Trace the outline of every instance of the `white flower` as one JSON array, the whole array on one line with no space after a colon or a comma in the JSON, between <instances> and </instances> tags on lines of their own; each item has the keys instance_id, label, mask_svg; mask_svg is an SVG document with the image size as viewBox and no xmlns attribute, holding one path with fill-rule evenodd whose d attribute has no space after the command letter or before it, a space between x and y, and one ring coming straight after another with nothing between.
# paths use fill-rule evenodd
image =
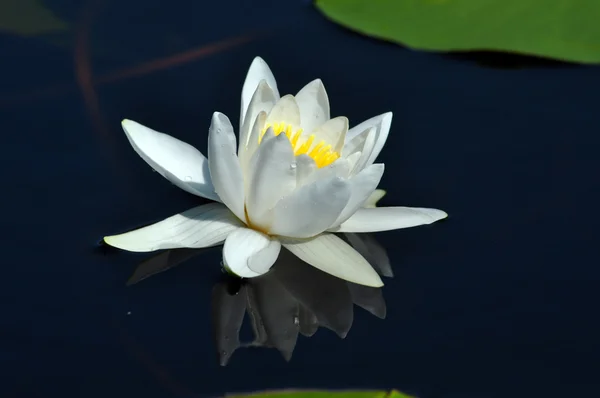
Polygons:
<instances>
[{"instance_id":1,"label":"white flower","mask_svg":"<svg viewBox=\"0 0 600 398\"><path fill-rule=\"evenodd\" d=\"M175 215L155 224L123 234L104 237L106 244L129 251L144 252L175 248L200 248L218 245L224 242L223 263L232 272L242 277L254 277L266 273L277 259L282 245L302 260L325 272L354 283L376 287L384 285L377 273L359 253L333 233L338 232L375 232L429 224L447 216L445 212L435 209L396 207L363 207L378 185L384 170L384 164L373 164L387 139L393 113L381 114L348 130L348 118L342 117L330 118L328 95L320 79L309 83L296 94L280 97L274 76L265 62L257 56L250 67L242 90L239 141L237 145L233 127L227 116L214 112L208 136L208 159L195 148L170 136L150 129L130 120L123 120L122 126L134 150L158 172L174 184L190 193L217 201Z\"/></svg>"}]
</instances>

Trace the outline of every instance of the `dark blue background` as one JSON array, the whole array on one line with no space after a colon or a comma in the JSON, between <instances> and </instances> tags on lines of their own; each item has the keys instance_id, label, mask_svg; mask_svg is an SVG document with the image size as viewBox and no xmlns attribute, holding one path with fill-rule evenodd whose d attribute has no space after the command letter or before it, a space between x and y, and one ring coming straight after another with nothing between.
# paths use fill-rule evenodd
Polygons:
<instances>
[{"instance_id":1,"label":"dark blue background","mask_svg":"<svg viewBox=\"0 0 600 398\"><path fill-rule=\"evenodd\" d=\"M1 397L200 396L278 387L394 387L425 397L594 396L600 384L597 378L599 348L597 231L600 76L598 67L571 67L540 63L526 68L502 69L483 67L472 59L415 52L354 35L325 20L309 2L272 0L182 1L89 1L47 0L46 5L71 25L69 33L28 39L0 33L0 131L2 135L3 257L0 281ZM442 208L451 215L447 221L430 226L379 234L377 239L388 248L396 277L385 284L388 317L384 322L357 308L353 327L345 341L322 329L312 339L300 338L292 361L287 365L275 350L238 350L227 367L219 367L210 329L210 290L220 275L218 249L179 267L127 289L125 282L143 255L103 250L96 245L101 237L155 221L198 204L196 199L166 182L133 152L120 128L120 119L129 118L192 143L205 153L211 112L219 110L237 121L241 86L250 61L261 55L273 69L282 93L294 93L313 78L321 77L327 87L334 115L347 115L353 124L391 109L395 115L388 142L379 159L387 164L382 186L389 191L382 204ZM208 46L213 47L163 65L155 61Z\"/></svg>"}]
</instances>

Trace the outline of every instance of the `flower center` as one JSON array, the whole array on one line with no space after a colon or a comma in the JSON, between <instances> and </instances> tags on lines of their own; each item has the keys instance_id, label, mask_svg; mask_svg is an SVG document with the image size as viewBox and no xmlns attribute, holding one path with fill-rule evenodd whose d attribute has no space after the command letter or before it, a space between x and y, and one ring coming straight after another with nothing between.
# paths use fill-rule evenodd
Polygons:
<instances>
[{"instance_id":1,"label":"flower center","mask_svg":"<svg viewBox=\"0 0 600 398\"><path fill-rule=\"evenodd\" d=\"M277 123L273 124L266 124L259 137L259 145L264 135L269 127L273 127L274 135L277 136L283 132L288 138L294 151L295 156L306 154L314 160L317 167L321 168L329 165L341 156L338 153L332 150L332 146L328 144L323 140L315 142L316 137L313 133L305 140L299 143L303 130L301 129L294 131L291 125L284 123Z\"/></svg>"}]
</instances>

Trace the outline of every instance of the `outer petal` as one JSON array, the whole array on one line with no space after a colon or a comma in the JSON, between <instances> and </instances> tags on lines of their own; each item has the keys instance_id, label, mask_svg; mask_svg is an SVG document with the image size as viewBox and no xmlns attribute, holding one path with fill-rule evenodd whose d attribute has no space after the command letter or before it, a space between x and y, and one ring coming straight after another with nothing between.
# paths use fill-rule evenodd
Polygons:
<instances>
[{"instance_id":1,"label":"outer petal","mask_svg":"<svg viewBox=\"0 0 600 398\"><path fill-rule=\"evenodd\" d=\"M394 207L380 207L376 208L364 208L360 209L351 217L337 228L330 230L333 232L375 232L392 230L412 227L421 225L430 224L434 222L447 217L447 213L441 210L426 208Z\"/></svg>"},{"instance_id":2,"label":"outer petal","mask_svg":"<svg viewBox=\"0 0 600 398\"><path fill-rule=\"evenodd\" d=\"M272 90L275 95L276 99L279 99L279 94L276 81L267 63L261 57L255 57L249 69L242 89L241 102L240 127L243 123L244 118L252 97L261 80L265 80Z\"/></svg>"},{"instance_id":3,"label":"outer petal","mask_svg":"<svg viewBox=\"0 0 600 398\"><path fill-rule=\"evenodd\" d=\"M365 201L364 207L369 208L373 208L377 207L377 203L385 196L386 192L385 190L380 189L376 189L369 197L366 202Z\"/></svg>"},{"instance_id":4,"label":"outer petal","mask_svg":"<svg viewBox=\"0 0 600 398\"><path fill-rule=\"evenodd\" d=\"M351 170L351 174L356 174L363 170L368 164L368 162L373 151L374 146L376 142L376 129L373 127L367 131L361 152L359 157L354 165L353 169Z\"/></svg>"},{"instance_id":5,"label":"outer petal","mask_svg":"<svg viewBox=\"0 0 600 398\"><path fill-rule=\"evenodd\" d=\"M309 184L319 180L323 180L328 179L335 177L340 177L346 180L349 176L350 168L349 162L345 159L342 158L337 160L333 163L327 166L320 168L318 168L303 181L303 184Z\"/></svg>"},{"instance_id":6,"label":"outer petal","mask_svg":"<svg viewBox=\"0 0 600 398\"><path fill-rule=\"evenodd\" d=\"M356 152L364 152L365 143L369 134L371 133L371 131L375 132L375 128L368 128L363 131L357 134L356 134L354 129L352 129L353 133L352 137L349 135L350 131L348 132L344 146L342 156L346 157Z\"/></svg>"},{"instance_id":7,"label":"outer petal","mask_svg":"<svg viewBox=\"0 0 600 398\"><path fill-rule=\"evenodd\" d=\"M224 204L241 220L245 220L244 207L244 186L242 173L236 151L236 140L232 125L226 115L218 112L214 112L209 132L208 145L209 163L209 167L213 183L216 191Z\"/></svg>"},{"instance_id":8,"label":"outer petal","mask_svg":"<svg viewBox=\"0 0 600 398\"><path fill-rule=\"evenodd\" d=\"M228 235L240 227L241 223L226 207L219 203L211 203L193 208L146 227L122 234L104 237L104 241L110 245L125 250L135 252L149 252L163 249L186 248L200 248L213 246L222 243Z\"/></svg>"},{"instance_id":9,"label":"outer petal","mask_svg":"<svg viewBox=\"0 0 600 398\"><path fill-rule=\"evenodd\" d=\"M334 227L339 225L349 218L360 208L364 205L379 184L380 181L384 172L384 164L374 164L364 169L358 174L348 181L351 189L351 195L347 204L333 225Z\"/></svg>"},{"instance_id":10,"label":"outer petal","mask_svg":"<svg viewBox=\"0 0 600 398\"><path fill-rule=\"evenodd\" d=\"M314 236L324 231L332 225L348 201L351 193L348 183L339 177L334 177L324 180L320 180L297 189L294 193L280 200L275 207L273 213L273 222L269 231L271 234L297 238L306 238Z\"/></svg>"},{"instance_id":11,"label":"outer petal","mask_svg":"<svg viewBox=\"0 0 600 398\"><path fill-rule=\"evenodd\" d=\"M387 139L393 116L391 111L369 119L350 129L348 133L348 139L351 140L356 135L361 133L366 129L373 127L376 127L376 135L374 147L366 164L369 165L373 163L381 151Z\"/></svg>"},{"instance_id":12,"label":"outer petal","mask_svg":"<svg viewBox=\"0 0 600 398\"><path fill-rule=\"evenodd\" d=\"M252 278L266 273L276 261L280 251L281 245L279 241L272 239L266 235L248 228L239 228L227 236L223 249L223 262L225 267L235 274L241 277Z\"/></svg>"},{"instance_id":13,"label":"outer petal","mask_svg":"<svg viewBox=\"0 0 600 398\"><path fill-rule=\"evenodd\" d=\"M249 173L250 181L248 185L249 189L247 194L246 207L250 221L261 228L268 228L271 222L271 216L270 211L281 198L291 193L296 186L296 170L292 165L294 161L293 151L289 141L285 134L281 134L263 141L251 160Z\"/></svg>"},{"instance_id":14,"label":"outer petal","mask_svg":"<svg viewBox=\"0 0 600 398\"><path fill-rule=\"evenodd\" d=\"M265 126L267 114L262 110L257 116L250 132L249 137L248 144L243 148L238 151L238 155L240 160L240 163L245 181L248 177L247 173L249 166L249 162L252 156L255 152L259 145L259 137L262 133Z\"/></svg>"},{"instance_id":15,"label":"outer petal","mask_svg":"<svg viewBox=\"0 0 600 398\"><path fill-rule=\"evenodd\" d=\"M133 121L126 119L122 121L122 126L130 143L134 149L151 167L176 186L192 194L218 201L219 197L215 192L211 179L207 159L202 153L192 146L166 134L158 132Z\"/></svg>"},{"instance_id":16,"label":"outer petal","mask_svg":"<svg viewBox=\"0 0 600 398\"><path fill-rule=\"evenodd\" d=\"M301 125L304 130L310 132L330 119L330 108L327 93L321 79L316 79L306 85L297 93L296 98L300 111L301 119Z\"/></svg>"},{"instance_id":17,"label":"outer petal","mask_svg":"<svg viewBox=\"0 0 600 398\"><path fill-rule=\"evenodd\" d=\"M384 285L377 273L363 257L359 253L337 236L330 234L323 234L309 240L283 240L281 244L302 260L323 271L337 277L348 281L367 286L379 287Z\"/></svg>"},{"instance_id":18,"label":"outer petal","mask_svg":"<svg viewBox=\"0 0 600 398\"><path fill-rule=\"evenodd\" d=\"M357 164L360 159L361 155L361 152L356 152L344 158L348 163L349 169L350 170L349 175L351 176L355 174L355 170L357 169Z\"/></svg>"},{"instance_id":19,"label":"outer petal","mask_svg":"<svg viewBox=\"0 0 600 398\"><path fill-rule=\"evenodd\" d=\"M303 154L296 157L296 166L297 184L297 188L311 181L311 177L317 169L316 163L312 158L305 154Z\"/></svg>"}]
</instances>

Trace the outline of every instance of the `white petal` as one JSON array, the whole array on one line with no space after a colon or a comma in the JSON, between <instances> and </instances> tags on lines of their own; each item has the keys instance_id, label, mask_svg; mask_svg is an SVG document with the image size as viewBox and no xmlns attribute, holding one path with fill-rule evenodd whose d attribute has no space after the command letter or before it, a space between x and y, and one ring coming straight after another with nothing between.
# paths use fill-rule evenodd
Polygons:
<instances>
[{"instance_id":1,"label":"white petal","mask_svg":"<svg viewBox=\"0 0 600 398\"><path fill-rule=\"evenodd\" d=\"M133 252L149 252L163 249L186 248L200 248L213 246L222 243L227 236L243 224L223 205L219 203L210 203L193 208L154 224L127 233L105 237L103 241L114 247Z\"/></svg>"},{"instance_id":2,"label":"white petal","mask_svg":"<svg viewBox=\"0 0 600 398\"><path fill-rule=\"evenodd\" d=\"M304 184L309 184L316 181L320 180L329 179L335 177L340 177L344 179L348 178L350 170L350 166L348 160L342 158L337 160L333 163L327 166L316 169L312 174L308 175L304 181Z\"/></svg>"},{"instance_id":3,"label":"white petal","mask_svg":"<svg viewBox=\"0 0 600 398\"><path fill-rule=\"evenodd\" d=\"M364 208L360 209L351 217L337 228L331 230L337 232L375 232L392 230L413 227L433 223L448 216L444 211L436 209L424 208L396 207L379 207L377 208Z\"/></svg>"},{"instance_id":4,"label":"white petal","mask_svg":"<svg viewBox=\"0 0 600 398\"><path fill-rule=\"evenodd\" d=\"M348 132L348 139L351 140L356 135L361 133L366 129L373 127L376 127L376 137L374 146L366 165L369 165L373 163L381 151L387 139L391 125L393 116L392 112L388 112L369 119L352 128Z\"/></svg>"},{"instance_id":5,"label":"white petal","mask_svg":"<svg viewBox=\"0 0 600 398\"><path fill-rule=\"evenodd\" d=\"M255 122L250 132L247 146L246 146L238 151L238 155L245 182L248 178L249 163L252 156L255 152L259 145L259 138L265 125L267 115L265 111L261 111L255 119Z\"/></svg>"},{"instance_id":6,"label":"white petal","mask_svg":"<svg viewBox=\"0 0 600 398\"><path fill-rule=\"evenodd\" d=\"M251 159L248 173L250 179L246 201L246 207L249 219L254 225L267 230L271 222L272 209L281 198L291 193L296 188L296 170L292 165L294 161L293 149L285 133L277 136L263 140Z\"/></svg>"},{"instance_id":7,"label":"white petal","mask_svg":"<svg viewBox=\"0 0 600 398\"><path fill-rule=\"evenodd\" d=\"M296 165L297 187L300 187L307 183L311 182L310 178L317 169L316 163L312 158L305 154L303 154L296 157Z\"/></svg>"},{"instance_id":8,"label":"white petal","mask_svg":"<svg viewBox=\"0 0 600 398\"><path fill-rule=\"evenodd\" d=\"M279 95L276 81L267 63L261 57L255 57L249 69L242 89L241 100L240 127L243 123L249 105L252 97L258 86L261 80L265 80L275 95L276 100L279 99Z\"/></svg>"},{"instance_id":9,"label":"white petal","mask_svg":"<svg viewBox=\"0 0 600 398\"><path fill-rule=\"evenodd\" d=\"M384 172L384 164L375 164L363 169L359 174L348 180L351 190L351 195L347 204L333 225L334 227L339 225L344 222L354 214L358 209L362 207L372 193L374 192L380 181Z\"/></svg>"},{"instance_id":10,"label":"white petal","mask_svg":"<svg viewBox=\"0 0 600 398\"><path fill-rule=\"evenodd\" d=\"M296 101L300 109L301 123L302 128L306 131L312 131L317 127L321 125L330 119L330 108L327 93L321 79L316 79L304 86L296 95Z\"/></svg>"},{"instance_id":11,"label":"white petal","mask_svg":"<svg viewBox=\"0 0 600 398\"><path fill-rule=\"evenodd\" d=\"M367 165L373 151L374 146L376 142L376 129L373 127L368 130L365 139L362 150L360 153L360 156L354 165L354 167L351 171L352 175L356 174L363 170Z\"/></svg>"},{"instance_id":12,"label":"white petal","mask_svg":"<svg viewBox=\"0 0 600 398\"><path fill-rule=\"evenodd\" d=\"M289 250L295 255L312 266L339 278L355 283L368 286L379 287L384 285L377 273L361 255L349 245L337 236L330 234L322 234L312 239L299 241L287 240L282 241L283 246Z\"/></svg>"},{"instance_id":13,"label":"white petal","mask_svg":"<svg viewBox=\"0 0 600 398\"><path fill-rule=\"evenodd\" d=\"M300 128L300 112L295 99L292 95L286 95L279 100L271 110L267 118L267 124L272 125L278 123L283 123L290 124L295 129Z\"/></svg>"},{"instance_id":14,"label":"white petal","mask_svg":"<svg viewBox=\"0 0 600 398\"><path fill-rule=\"evenodd\" d=\"M122 126L130 143L134 149L151 167L176 186L190 193L213 200L219 201L219 197L215 192L211 179L207 159L202 153L192 146L166 134L158 132L133 121L126 119L122 121Z\"/></svg>"},{"instance_id":15,"label":"white petal","mask_svg":"<svg viewBox=\"0 0 600 398\"><path fill-rule=\"evenodd\" d=\"M246 228L240 228L228 235L223 248L223 262L225 267L235 274L241 277L250 278L258 276L267 272L275 262L279 254L281 246L279 241L259 232Z\"/></svg>"},{"instance_id":16,"label":"white petal","mask_svg":"<svg viewBox=\"0 0 600 398\"><path fill-rule=\"evenodd\" d=\"M337 218L349 199L350 195L350 189L348 183L339 177L328 178L298 188L290 195L280 200L274 208L273 217L273 222L269 230L271 234L297 238L306 238L314 236L329 228Z\"/></svg>"},{"instance_id":17,"label":"white petal","mask_svg":"<svg viewBox=\"0 0 600 398\"><path fill-rule=\"evenodd\" d=\"M364 205L365 208L373 208L377 207L377 203L385 196L386 192L385 190L380 189L376 189L369 197L365 202Z\"/></svg>"},{"instance_id":18,"label":"white petal","mask_svg":"<svg viewBox=\"0 0 600 398\"><path fill-rule=\"evenodd\" d=\"M213 115L208 139L209 168L215 190L224 204L241 220L245 220L244 207L244 186L242 173L236 151L236 140L232 125L226 115L216 112Z\"/></svg>"},{"instance_id":19,"label":"white petal","mask_svg":"<svg viewBox=\"0 0 600 398\"><path fill-rule=\"evenodd\" d=\"M351 155L356 152L364 152L365 143L369 134L370 134L372 130L375 135L375 128L368 128L361 132L351 137L348 132L344 146L342 155L346 157Z\"/></svg>"},{"instance_id":20,"label":"white petal","mask_svg":"<svg viewBox=\"0 0 600 398\"><path fill-rule=\"evenodd\" d=\"M350 169L349 176L351 176L355 174L354 172L357 168L357 164L360 159L361 155L361 152L356 152L344 158L348 163L349 171Z\"/></svg>"},{"instance_id":21,"label":"white petal","mask_svg":"<svg viewBox=\"0 0 600 398\"><path fill-rule=\"evenodd\" d=\"M268 84L263 79L259 84L252 98L248 107L244 121L241 125L239 134L240 137L238 151L239 155L242 156L245 149L250 143L252 129L256 122L256 119L261 112L268 114L277 102L278 98Z\"/></svg>"},{"instance_id":22,"label":"white petal","mask_svg":"<svg viewBox=\"0 0 600 398\"><path fill-rule=\"evenodd\" d=\"M315 144L318 144L320 140L324 140L327 144L332 146L332 150L341 154L348 129L348 119L345 117L337 117L327 121L323 124L319 126L311 132L316 135Z\"/></svg>"}]
</instances>

